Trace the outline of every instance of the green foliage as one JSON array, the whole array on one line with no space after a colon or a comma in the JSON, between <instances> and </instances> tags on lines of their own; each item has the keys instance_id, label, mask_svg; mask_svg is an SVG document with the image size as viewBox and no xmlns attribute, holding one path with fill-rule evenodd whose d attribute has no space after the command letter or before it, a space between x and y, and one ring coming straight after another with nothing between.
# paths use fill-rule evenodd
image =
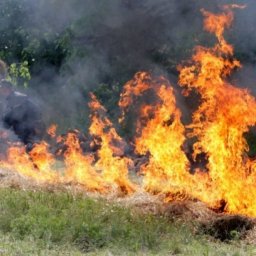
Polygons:
<instances>
[{"instance_id":1,"label":"green foliage","mask_svg":"<svg viewBox=\"0 0 256 256\"><path fill-rule=\"evenodd\" d=\"M51 65L58 69L68 53L69 49L69 39L68 28L61 30L59 34L52 25L59 6L62 5L62 1L46 1L40 0L36 2L28 0L6 0L0 2L0 58L6 61L9 65L12 63L22 63L27 62L30 69L34 71L32 75L39 72L39 66L41 71L48 66ZM48 10L53 10L54 14L50 14Z\"/></svg>"},{"instance_id":2,"label":"green foliage","mask_svg":"<svg viewBox=\"0 0 256 256\"><path fill-rule=\"evenodd\" d=\"M28 84L31 78L28 63L29 62L25 61L21 63L13 63L10 65L8 74L7 79L9 81L14 85L16 86L21 85L25 87L26 89L28 86Z\"/></svg>"}]
</instances>

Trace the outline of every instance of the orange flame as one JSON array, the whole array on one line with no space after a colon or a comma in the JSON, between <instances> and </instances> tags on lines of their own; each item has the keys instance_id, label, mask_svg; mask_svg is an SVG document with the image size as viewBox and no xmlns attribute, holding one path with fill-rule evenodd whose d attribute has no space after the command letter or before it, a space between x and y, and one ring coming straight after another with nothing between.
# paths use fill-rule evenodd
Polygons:
<instances>
[{"instance_id":1,"label":"orange flame","mask_svg":"<svg viewBox=\"0 0 256 256\"><path fill-rule=\"evenodd\" d=\"M144 179L144 188L148 191L155 193L160 193L167 194L170 200L176 193L180 193L194 197L199 197L208 183L207 175L202 173L193 176L189 172L189 162L182 148L185 140L185 129L181 121L181 113L177 107L174 93L172 88L168 81L162 77L154 79L147 73L144 72L136 74L135 78L129 82L135 86L137 82L140 88L142 82L144 85L143 93L147 90L152 90L155 94L157 99L154 105L143 105L140 112L139 120L146 119L145 125L138 122L136 143L136 149L137 153L144 155L150 154L148 163L144 164L141 170L145 176ZM200 176L203 184L197 185L197 176ZM134 97L139 95L130 93L130 97Z\"/></svg>"},{"instance_id":2,"label":"orange flame","mask_svg":"<svg viewBox=\"0 0 256 256\"><path fill-rule=\"evenodd\" d=\"M41 144L36 144L30 153L26 153L25 147L20 145L13 146L8 149L7 156L7 161L1 161L1 167L7 168L12 170L13 169L23 176L31 178L39 182L55 183L58 182L59 177L57 172L53 171L52 165L54 160L52 156L48 151L48 146L45 142L39 143Z\"/></svg>"},{"instance_id":3,"label":"orange flame","mask_svg":"<svg viewBox=\"0 0 256 256\"><path fill-rule=\"evenodd\" d=\"M66 172L65 171L64 182L75 182L79 184L83 185L89 190L97 191L101 192L105 192L107 188L105 183L100 174L96 172L95 168L93 167L94 157L91 155L86 155L88 156L83 155L77 136L73 133L68 133L67 137L65 141L65 145L67 146L67 149L64 156L65 156Z\"/></svg>"},{"instance_id":4,"label":"orange flame","mask_svg":"<svg viewBox=\"0 0 256 256\"><path fill-rule=\"evenodd\" d=\"M148 120L146 126L142 129L141 134L136 140L136 151L141 154L150 153L149 163L142 168L145 175L145 181L144 183L147 190L154 191L168 192L172 189L185 189L182 180L189 175L188 170L188 161L184 153L181 148L185 139L184 132L184 128L180 120L181 114L177 107L173 91L168 82L163 78L158 81L154 80L148 75L149 82L147 87L151 86L155 91L160 100L161 101L154 106L154 117ZM148 106L142 108L142 115L148 114L147 110Z\"/></svg>"},{"instance_id":5,"label":"orange flame","mask_svg":"<svg viewBox=\"0 0 256 256\"><path fill-rule=\"evenodd\" d=\"M208 159L208 165L210 181L215 190L216 198L223 199L226 203L226 210L233 213L241 213L256 216L256 205L254 200L255 186L255 177L254 164L249 161L247 156L248 146L243 134L248 131L249 127L255 124L256 120L256 101L247 90L237 88L229 84L225 79L233 68L240 67L240 63L236 60L232 60L233 49L231 45L227 44L223 36L225 26L229 27L233 19L233 15L228 8L225 13L218 15L203 11L205 17L205 29L210 32L215 34L218 40L218 44L214 47L209 49L208 48L198 47L193 58L194 65L188 67L184 67L180 72L180 85L186 88L188 94L193 88L201 95L202 103L193 115L193 123L188 127L193 129L189 136L195 136L198 140L194 145L194 157L202 152L207 153ZM207 197L203 199L212 206L213 202Z\"/></svg>"},{"instance_id":6,"label":"orange flame","mask_svg":"<svg viewBox=\"0 0 256 256\"><path fill-rule=\"evenodd\" d=\"M47 133L49 134L51 138L55 138L56 136L57 125L55 124L52 125L48 128Z\"/></svg>"},{"instance_id":7,"label":"orange flame","mask_svg":"<svg viewBox=\"0 0 256 256\"><path fill-rule=\"evenodd\" d=\"M125 115L128 107L133 103L133 97L141 95L143 92L149 89L149 83L147 83L147 80L151 78L147 72L141 72L136 74L135 75L134 79L126 83L124 86L123 92L121 93L119 102L119 106L122 110L122 114L119 120L120 124L125 119Z\"/></svg>"},{"instance_id":8,"label":"orange flame","mask_svg":"<svg viewBox=\"0 0 256 256\"><path fill-rule=\"evenodd\" d=\"M100 105L99 101L96 99L95 95L91 94L91 101L89 105L92 111L92 115L91 118L92 122L89 130L92 135L100 137L101 141L101 147L98 153L99 159L96 164L96 168L103 171L103 175L104 179L111 184L116 184L122 191L126 193L130 193L135 190L135 186L129 181L128 176L128 167L132 164L131 160L126 157L119 157L123 153L120 146L124 143L117 133L109 119L106 116L106 111L104 107ZM119 144L117 148L114 143Z\"/></svg>"}]
</instances>

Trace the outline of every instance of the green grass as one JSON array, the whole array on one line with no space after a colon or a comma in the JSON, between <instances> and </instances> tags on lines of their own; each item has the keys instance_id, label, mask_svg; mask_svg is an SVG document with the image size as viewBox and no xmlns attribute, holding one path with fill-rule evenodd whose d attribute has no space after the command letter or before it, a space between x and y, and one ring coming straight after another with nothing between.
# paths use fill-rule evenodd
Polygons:
<instances>
[{"instance_id":1,"label":"green grass","mask_svg":"<svg viewBox=\"0 0 256 256\"><path fill-rule=\"evenodd\" d=\"M92 199L79 195L74 196L67 192L58 192L26 191L10 189L0 189L0 255L115 255L230 255L234 256L243 255L256 255L256 247L246 245L241 241L233 241L228 244L215 241L204 235L195 235L194 224L171 220L165 217L143 214L100 199Z\"/></svg>"}]
</instances>

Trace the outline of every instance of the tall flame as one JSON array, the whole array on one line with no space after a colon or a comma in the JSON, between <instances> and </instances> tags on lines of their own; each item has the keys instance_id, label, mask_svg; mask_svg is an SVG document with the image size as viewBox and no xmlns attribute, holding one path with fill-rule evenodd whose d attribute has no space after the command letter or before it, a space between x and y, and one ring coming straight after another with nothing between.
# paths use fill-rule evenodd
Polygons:
<instances>
[{"instance_id":1,"label":"tall flame","mask_svg":"<svg viewBox=\"0 0 256 256\"><path fill-rule=\"evenodd\" d=\"M128 167L132 164L131 160L126 157L120 157L119 155L123 153L120 146L118 148L114 143L120 145L124 143L117 133L109 119L106 116L106 110L99 102L96 98L95 95L91 94L91 101L89 105L92 111L91 118L92 122L89 130L91 134L100 138L101 140L101 147L98 153L99 159L96 164L96 168L98 168L103 171L103 176L106 181L112 184L116 184L123 192L128 193L133 192L135 188L133 184L129 181L128 176Z\"/></svg>"},{"instance_id":2,"label":"tall flame","mask_svg":"<svg viewBox=\"0 0 256 256\"><path fill-rule=\"evenodd\" d=\"M153 193L160 193L168 195L168 200L175 198L179 194L185 196L198 197L202 196L206 186L211 187L208 185L207 174L200 173L193 175L189 173L189 162L183 150L183 145L185 141L185 128L181 122L181 112L177 107L173 89L167 80L162 77L156 79L151 77L149 73L141 72L136 74L134 79L127 83L132 84L136 89L136 83L140 89L134 91L141 91L141 94L136 94L131 91L125 91L130 89L130 86L125 85L119 104L123 101L122 96L134 98L142 95L149 90L153 92L157 98L154 104L148 105L146 104L142 105L139 116L139 120L137 126L137 137L135 141L136 151L138 154L145 155L149 154L149 159L147 163L143 165L141 170L144 175L144 188ZM127 112L128 105L125 105L123 112ZM202 180L198 186L198 178ZM132 99L126 101L132 103Z\"/></svg>"},{"instance_id":3,"label":"tall flame","mask_svg":"<svg viewBox=\"0 0 256 256\"><path fill-rule=\"evenodd\" d=\"M226 42L223 36L225 27L229 27L233 19L233 13L226 7L224 13L218 15L203 11L205 18L205 29L210 32L216 35L218 42L213 48L198 47L192 59L194 63L192 66L181 68L180 73L179 84L184 87L186 94L194 89L200 94L202 102L193 115L193 121L189 128L193 129L189 136L198 138L194 146L194 157L203 152L207 153L209 174L210 180L215 190L216 197L225 201L227 211L236 213L238 212L251 215L256 215L256 204L254 198L255 191L256 193L254 164L247 157L248 146L243 134L247 132L250 126L255 125L256 119L256 101L247 90L237 88L227 82L226 77L234 68L242 66L237 60L232 59L233 53L233 49L231 45ZM206 197L206 202L211 205L214 203Z\"/></svg>"},{"instance_id":4,"label":"tall flame","mask_svg":"<svg viewBox=\"0 0 256 256\"><path fill-rule=\"evenodd\" d=\"M168 191L172 189L180 190L185 188L183 182L184 178L187 179L188 174L188 161L182 149L182 145L185 139L184 132L184 128L180 120L181 112L177 109L173 90L168 83L169 82L162 80L158 88L153 80L151 84L154 86L157 95L161 101L161 103L156 104L153 118L149 119L148 122L141 132L141 136L136 139L136 149L138 153L143 154L147 153L148 150L151 154L149 162L143 169L145 176L145 185L149 190Z\"/></svg>"}]
</instances>

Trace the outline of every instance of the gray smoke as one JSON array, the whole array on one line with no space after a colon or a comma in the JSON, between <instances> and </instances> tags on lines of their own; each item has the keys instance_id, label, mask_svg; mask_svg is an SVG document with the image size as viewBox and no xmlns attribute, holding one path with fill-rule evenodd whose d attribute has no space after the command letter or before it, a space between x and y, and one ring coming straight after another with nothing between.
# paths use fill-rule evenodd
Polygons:
<instances>
[{"instance_id":1,"label":"gray smoke","mask_svg":"<svg viewBox=\"0 0 256 256\"><path fill-rule=\"evenodd\" d=\"M129 79L139 70L144 70L159 74L163 74L169 78L178 90L176 83L177 77L176 65L191 57L193 47L197 44L207 45L213 42L212 36L202 32L203 19L199 9L203 8L215 12L219 11L222 4L232 3L247 4L247 8L243 10L235 10L235 20L231 30L225 34L230 43L234 44L236 55L245 67L244 71L238 71L232 79L244 87L250 87L256 94L256 88L254 90L256 53L256 18L255 14L256 4L254 0L239 1L209 0L143 0L139 1L133 0L128 1L114 0L109 1L81 0L70 1L66 0L61 1L43 0L38 1L30 0L23 0L27 5L30 16L22 20L23 26L27 26L32 31L36 31L31 40L49 37L53 39L57 36L67 32L71 52L56 71L55 65L37 66L36 59L32 69L36 73L31 82L31 89L44 107L48 124L54 121L66 127L75 127L86 122L88 115L86 104L86 91L99 89L102 84L110 88L117 84L119 88L114 92L118 95L122 84ZM103 95L102 99L111 111L115 111L116 101L111 99L111 95ZM3 20L0 26L13 26Z\"/></svg>"}]
</instances>

